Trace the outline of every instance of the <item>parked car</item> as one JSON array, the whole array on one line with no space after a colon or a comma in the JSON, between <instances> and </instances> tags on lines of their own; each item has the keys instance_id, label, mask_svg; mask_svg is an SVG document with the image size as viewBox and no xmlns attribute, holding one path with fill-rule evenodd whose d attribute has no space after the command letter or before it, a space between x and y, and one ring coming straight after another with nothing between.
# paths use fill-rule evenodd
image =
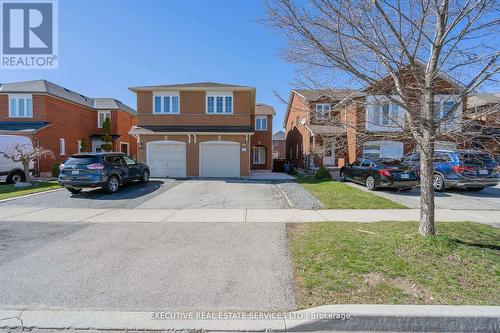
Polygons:
<instances>
[{"instance_id":1,"label":"parked car","mask_svg":"<svg viewBox=\"0 0 500 333\"><path fill-rule=\"evenodd\" d=\"M0 155L0 182L5 182L13 184L25 181L25 176L22 163L20 162L15 162ZM8 153L13 151L13 148L17 145L22 145L22 149L33 150L33 146L32 142L28 137L16 135L0 135L0 151ZM30 170L34 169L33 168L33 161L30 165Z\"/></svg>"},{"instance_id":2,"label":"parked car","mask_svg":"<svg viewBox=\"0 0 500 333\"><path fill-rule=\"evenodd\" d=\"M476 150L435 150L434 165L433 184L435 191L443 191L449 188L461 188L469 190L478 191L482 190L486 187L495 186L500 183L499 163L495 161L490 154ZM403 157L403 161L411 166L418 172L420 165L420 152L413 152Z\"/></svg>"},{"instance_id":3,"label":"parked car","mask_svg":"<svg viewBox=\"0 0 500 333\"><path fill-rule=\"evenodd\" d=\"M150 174L149 167L146 165L135 161L124 153L81 153L72 156L60 166L59 184L64 187L70 192L74 194L81 192L83 188L94 188L99 187L104 189L109 193L114 193L118 191L120 185L128 181L139 180L143 182L148 182Z\"/></svg>"},{"instance_id":4,"label":"parked car","mask_svg":"<svg viewBox=\"0 0 500 333\"><path fill-rule=\"evenodd\" d=\"M418 184L419 178L416 172L408 165L403 163L399 160L389 159L379 159L375 160L362 159L342 167L340 172L342 178L348 180L365 185L370 191L379 188L410 189Z\"/></svg>"}]
</instances>

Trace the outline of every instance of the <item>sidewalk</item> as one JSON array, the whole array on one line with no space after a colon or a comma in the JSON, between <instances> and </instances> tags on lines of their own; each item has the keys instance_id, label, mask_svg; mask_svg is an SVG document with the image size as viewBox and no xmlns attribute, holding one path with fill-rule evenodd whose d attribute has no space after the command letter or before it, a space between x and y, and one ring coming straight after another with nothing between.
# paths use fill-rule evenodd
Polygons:
<instances>
[{"instance_id":1,"label":"sidewalk","mask_svg":"<svg viewBox=\"0 0 500 333\"><path fill-rule=\"evenodd\" d=\"M500 306L454 306L432 305L328 305L289 313L277 312L273 313L257 312L248 313L238 312L165 312L169 310L150 312L77 311L54 310L42 311L6 309L0 311L0 328L30 328L57 330L67 329L102 330L163 330L184 331L191 330L212 332L219 331L244 331L248 332L279 331L313 332L318 331L376 331L447 332L498 332L500 325ZM250 315L260 318L251 320Z\"/></svg>"},{"instance_id":2,"label":"sidewalk","mask_svg":"<svg viewBox=\"0 0 500 333\"><path fill-rule=\"evenodd\" d=\"M419 209L369 209L311 210L289 209L90 209L66 208L16 207L3 207L0 211L0 221L48 222L99 223L115 222L152 223L205 222L238 223L290 223L313 222L369 222L392 221L419 221ZM482 210L460 210L436 209L436 221L468 221L494 225L500 228L500 211Z\"/></svg>"}]
</instances>

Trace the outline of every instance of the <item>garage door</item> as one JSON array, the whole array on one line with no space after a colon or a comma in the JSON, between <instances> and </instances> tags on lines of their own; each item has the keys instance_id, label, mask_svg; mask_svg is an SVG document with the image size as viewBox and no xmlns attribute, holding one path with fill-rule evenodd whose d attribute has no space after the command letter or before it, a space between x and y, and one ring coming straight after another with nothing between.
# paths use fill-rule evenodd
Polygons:
<instances>
[{"instance_id":1,"label":"garage door","mask_svg":"<svg viewBox=\"0 0 500 333\"><path fill-rule=\"evenodd\" d=\"M151 177L163 177L182 178L186 177L186 144L182 142L172 141L156 141L147 143L147 163L150 169Z\"/></svg>"},{"instance_id":2,"label":"garage door","mask_svg":"<svg viewBox=\"0 0 500 333\"><path fill-rule=\"evenodd\" d=\"M200 177L240 177L240 144L236 142L220 141L214 141L210 142L206 142L200 143Z\"/></svg>"}]
</instances>

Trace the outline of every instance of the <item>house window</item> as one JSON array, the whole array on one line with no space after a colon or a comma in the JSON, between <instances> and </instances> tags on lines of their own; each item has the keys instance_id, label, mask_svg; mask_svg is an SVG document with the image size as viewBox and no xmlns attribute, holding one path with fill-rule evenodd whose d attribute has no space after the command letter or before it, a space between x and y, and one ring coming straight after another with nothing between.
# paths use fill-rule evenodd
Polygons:
<instances>
[{"instance_id":1,"label":"house window","mask_svg":"<svg viewBox=\"0 0 500 333\"><path fill-rule=\"evenodd\" d=\"M206 102L206 113L211 114L233 114L233 95L212 93L207 95Z\"/></svg>"},{"instance_id":2,"label":"house window","mask_svg":"<svg viewBox=\"0 0 500 333\"><path fill-rule=\"evenodd\" d=\"M180 98L178 93L155 93L153 99L153 114L180 114Z\"/></svg>"},{"instance_id":3,"label":"house window","mask_svg":"<svg viewBox=\"0 0 500 333\"><path fill-rule=\"evenodd\" d=\"M363 148L363 158L374 160L381 158L391 158L398 159L403 156L403 147L404 149L403 143L394 141L373 141L364 143Z\"/></svg>"},{"instance_id":4,"label":"house window","mask_svg":"<svg viewBox=\"0 0 500 333\"><path fill-rule=\"evenodd\" d=\"M60 138L60 155L66 155L65 144L65 140L64 138Z\"/></svg>"},{"instance_id":5,"label":"house window","mask_svg":"<svg viewBox=\"0 0 500 333\"><path fill-rule=\"evenodd\" d=\"M267 122L267 116L257 116L255 119L255 129L259 131L265 131L268 129Z\"/></svg>"},{"instance_id":6,"label":"house window","mask_svg":"<svg viewBox=\"0 0 500 333\"><path fill-rule=\"evenodd\" d=\"M331 105L329 104L316 104L315 109L316 107L316 114L315 112L316 119L328 119L330 115L331 107Z\"/></svg>"},{"instance_id":7,"label":"house window","mask_svg":"<svg viewBox=\"0 0 500 333\"><path fill-rule=\"evenodd\" d=\"M434 104L434 109L435 107L434 114L434 119L439 120L446 117L450 117L448 115L455 105L455 101L451 100L442 100L440 101L435 101Z\"/></svg>"},{"instance_id":8,"label":"house window","mask_svg":"<svg viewBox=\"0 0 500 333\"><path fill-rule=\"evenodd\" d=\"M32 95L9 95L9 117L14 118L33 118L33 110Z\"/></svg>"},{"instance_id":9,"label":"house window","mask_svg":"<svg viewBox=\"0 0 500 333\"><path fill-rule=\"evenodd\" d=\"M381 105L376 105L372 106L370 116L369 118L373 125L393 125L398 124L398 105L393 103L385 103Z\"/></svg>"},{"instance_id":10,"label":"house window","mask_svg":"<svg viewBox=\"0 0 500 333\"><path fill-rule=\"evenodd\" d=\"M99 111L98 114L98 128L103 128L103 125L105 121L107 118L111 120L111 112L109 111Z\"/></svg>"},{"instance_id":11,"label":"house window","mask_svg":"<svg viewBox=\"0 0 500 333\"><path fill-rule=\"evenodd\" d=\"M254 147L254 152L253 156L254 164L265 164L265 147Z\"/></svg>"}]
</instances>

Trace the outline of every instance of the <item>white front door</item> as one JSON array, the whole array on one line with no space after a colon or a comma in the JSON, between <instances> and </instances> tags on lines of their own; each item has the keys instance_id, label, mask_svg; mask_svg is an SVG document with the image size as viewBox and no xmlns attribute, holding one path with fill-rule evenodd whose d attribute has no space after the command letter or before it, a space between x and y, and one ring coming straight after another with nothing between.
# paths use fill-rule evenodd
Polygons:
<instances>
[{"instance_id":1,"label":"white front door","mask_svg":"<svg viewBox=\"0 0 500 333\"><path fill-rule=\"evenodd\" d=\"M150 173L151 177L161 177L182 178L186 178L186 143L175 141L155 141L147 143L147 148L146 157L147 163L150 169Z\"/></svg>"},{"instance_id":2,"label":"white front door","mask_svg":"<svg viewBox=\"0 0 500 333\"><path fill-rule=\"evenodd\" d=\"M236 142L220 141L212 141L208 142L204 142L200 143L200 177L233 177L235 178L240 177L240 144Z\"/></svg>"},{"instance_id":3,"label":"white front door","mask_svg":"<svg viewBox=\"0 0 500 333\"><path fill-rule=\"evenodd\" d=\"M325 138L324 140L325 144L324 149L325 147L325 152L323 158L323 165L326 166L334 166L335 164L335 139L329 139Z\"/></svg>"}]
</instances>

